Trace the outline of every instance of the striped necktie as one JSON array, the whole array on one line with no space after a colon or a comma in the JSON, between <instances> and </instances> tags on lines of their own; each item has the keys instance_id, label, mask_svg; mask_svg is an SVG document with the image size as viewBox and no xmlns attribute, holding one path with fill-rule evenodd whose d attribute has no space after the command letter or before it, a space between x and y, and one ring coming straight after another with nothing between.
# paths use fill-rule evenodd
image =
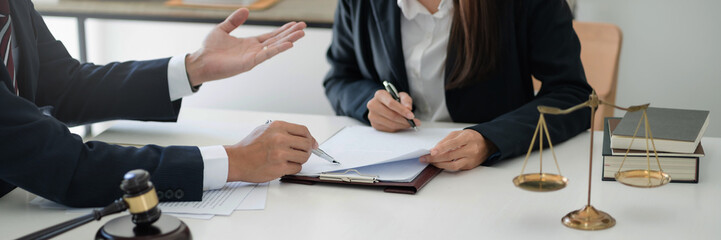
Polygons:
<instances>
[{"instance_id":1,"label":"striped necktie","mask_svg":"<svg viewBox=\"0 0 721 240\"><path fill-rule=\"evenodd\" d=\"M12 85L13 90L16 95L19 95L18 86L16 81L15 70L12 55L12 36L12 20L10 15L9 0L0 0L0 26L3 26L0 30L0 36L2 37L0 43L0 58L3 62L6 67L11 79Z\"/></svg>"}]
</instances>

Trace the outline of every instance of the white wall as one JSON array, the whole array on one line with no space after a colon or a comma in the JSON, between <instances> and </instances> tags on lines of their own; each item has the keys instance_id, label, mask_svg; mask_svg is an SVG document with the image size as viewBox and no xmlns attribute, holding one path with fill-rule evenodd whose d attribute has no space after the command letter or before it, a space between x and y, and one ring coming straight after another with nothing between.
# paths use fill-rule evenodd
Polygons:
<instances>
[{"instance_id":1,"label":"white wall","mask_svg":"<svg viewBox=\"0 0 721 240\"><path fill-rule=\"evenodd\" d=\"M711 120L705 136L721 137L721 82L721 18L717 11L721 8L721 1L712 0L576 0L576 18L581 21L609 22L617 25L622 29L624 38L620 61L618 89L616 102L622 106L651 103L651 106L711 110ZM617 111L616 115L623 116L622 112Z\"/></svg>"},{"instance_id":2,"label":"white wall","mask_svg":"<svg viewBox=\"0 0 721 240\"><path fill-rule=\"evenodd\" d=\"M251 71L228 79L204 84L200 91L194 95L184 99L183 106L266 111L320 114L334 114L324 94L322 80L329 68L325 58L325 53L330 43L331 31L327 29L308 28L304 38L295 43L295 47L261 64ZM215 24L136 21L124 21L89 19L87 23L88 61L98 64L104 64L113 61L140 60L167 57L192 52L199 48L203 40ZM77 55L77 40L74 20L70 18L53 18L47 17L46 21L56 37L61 40ZM273 30L275 27L252 26L242 26L231 34L235 36L253 36Z\"/></svg>"},{"instance_id":3,"label":"white wall","mask_svg":"<svg viewBox=\"0 0 721 240\"><path fill-rule=\"evenodd\" d=\"M79 58L78 38L77 33L77 22L74 18L58 17L44 17L46 24L56 39L61 40L70 54L75 58Z\"/></svg>"},{"instance_id":4,"label":"white wall","mask_svg":"<svg viewBox=\"0 0 721 240\"><path fill-rule=\"evenodd\" d=\"M715 13L721 7L721 0L575 0L577 20L607 22L619 25L625 34L620 63L617 104L625 106L650 102L654 106L712 110L711 123L705 136L721 136L721 117L716 117L721 110L719 91L721 87L721 27L721 15ZM227 81L205 84L199 93L185 100L185 106L328 114L333 113L323 93L321 81L328 68L324 55L332 34L326 29L308 29L306 37L297 43L296 47L249 72ZM89 60L98 63L103 63L113 60L147 59L180 54L195 50L213 24L88 20ZM56 36L65 42L68 48L75 48L77 40L74 34L74 21L66 18L48 18L48 23ZM252 35L272 29L268 27L244 26L234 35Z\"/></svg>"}]
</instances>

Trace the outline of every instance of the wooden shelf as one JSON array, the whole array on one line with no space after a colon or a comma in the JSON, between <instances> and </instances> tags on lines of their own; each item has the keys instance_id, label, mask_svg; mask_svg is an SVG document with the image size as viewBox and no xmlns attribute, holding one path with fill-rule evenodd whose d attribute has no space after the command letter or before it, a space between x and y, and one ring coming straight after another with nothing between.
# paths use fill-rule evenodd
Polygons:
<instances>
[{"instance_id":1,"label":"wooden shelf","mask_svg":"<svg viewBox=\"0 0 721 240\"><path fill-rule=\"evenodd\" d=\"M46 16L59 16L93 18L110 19L193 22L218 23L225 19L233 10L227 9L176 7L165 5L166 0L103 1L99 0L60 0L56 2L35 2L35 8L42 14ZM336 0L280 0L276 4L265 10L251 11L247 24L279 26L289 21L304 21L311 27L319 27L328 28L332 26L336 4Z\"/></svg>"}]
</instances>

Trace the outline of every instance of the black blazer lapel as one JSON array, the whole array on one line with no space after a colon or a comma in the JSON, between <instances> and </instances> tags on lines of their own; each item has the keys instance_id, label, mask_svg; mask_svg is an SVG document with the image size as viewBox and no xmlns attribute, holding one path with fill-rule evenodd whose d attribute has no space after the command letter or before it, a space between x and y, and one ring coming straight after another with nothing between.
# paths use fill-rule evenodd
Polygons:
<instances>
[{"instance_id":1,"label":"black blazer lapel","mask_svg":"<svg viewBox=\"0 0 721 240\"><path fill-rule=\"evenodd\" d=\"M377 23L378 30L381 36L381 40L385 48L385 51L389 57L388 61L392 72L396 79L393 82L397 89L404 92L409 92L409 87L406 72L400 27L400 8L397 6L396 1L386 0L377 0L375 1L369 1L372 9L371 15Z\"/></svg>"},{"instance_id":2,"label":"black blazer lapel","mask_svg":"<svg viewBox=\"0 0 721 240\"><path fill-rule=\"evenodd\" d=\"M34 102L37 86L37 71L33 69L38 67L37 55L36 38L37 35L32 16L29 14L35 9L31 9L26 1L10 1L10 6L13 23L13 29L17 46L20 52L19 58L16 64L16 78L19 86L20 96ZM36 61L30 61L34 59Z\"/></svg>"},{"instance_id":3,"label":"black blazer lapel","mask_svg":"<svg viewBox=\"0 0 721 240\"><path fill-rule=\"evenodd\" d=\"M4 86L8 88L9 91L14 93L14 88L13 88L11 79L7 70L5 66L3 64L3 66L0 70L0 80Z\"/></svg>"}]
</instances>

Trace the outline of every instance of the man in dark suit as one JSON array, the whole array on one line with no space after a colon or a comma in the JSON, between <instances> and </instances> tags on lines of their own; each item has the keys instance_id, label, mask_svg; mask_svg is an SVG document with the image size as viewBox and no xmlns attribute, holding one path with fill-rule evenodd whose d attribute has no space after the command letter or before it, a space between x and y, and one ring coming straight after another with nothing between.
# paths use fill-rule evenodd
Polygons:
<instances>
[{"instance_id":1,"label":"man in dark suit","mask_svg":"<svg viewBox=\"0 0 721 240\"><path fill-rule=\"evenodd\" d=\"M0 197L18 187L59 203L78 207L103 206L120 197L119 182L127 171L141 168L150 172L161 200L200 201L203 190L221 187L228 181L265 182L286 174L300 172L301 164L308 160L311 149L317 147L315 140L304 126L277 121L272 124L261 126L245 139L233 146L217 146L204 148L180 146L160 147L151 145L140 148L125 147L92 141L84 143L80 137L69 132L66 126L115 119L176 121L182 97L192 94L204 82L225 78L244 72L279 53L291 48L292 43L304 36L305 23L291 22L272 32L251 38L236 38L228 35L248 18L248 9L239 9L212 30L199 50L191 54L156 60L113 63L102 66L80 63L71 57L63 45L52 36L30 0L0 0L0 23L2 40L0 54L5 67L0 67Z\"/></svg>"}]
</instances>

